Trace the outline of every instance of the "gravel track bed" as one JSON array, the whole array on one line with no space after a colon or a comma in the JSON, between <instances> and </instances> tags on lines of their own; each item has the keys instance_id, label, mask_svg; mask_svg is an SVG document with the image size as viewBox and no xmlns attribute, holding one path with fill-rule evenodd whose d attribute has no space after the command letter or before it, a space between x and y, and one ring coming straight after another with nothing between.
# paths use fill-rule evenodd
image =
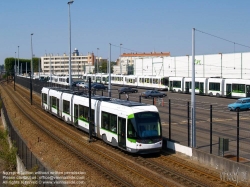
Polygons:
<instances>
[{"instance_id":1,"label":"gravel track bed","mask_svg":"<svg viewBox=\"0 0 250 187\"><path fill-rule=\"evenodd\" d=\"M36 120L40 123L46 125L46 128L51 129L57 136L64 137L65 141L74 147L82 151L83 154L85 154L94 159L100 164L104 166L109 170L124 178L127 182L128 181L135 186L144 186L148 184L143 176L147 176L151 181L158 181L155 185L160 184L164 186L183 186L172 179L166 177L153 171L151 171L149 167L140 165L137 161L135 156L131 156L98 140L89 144L88 141L88 135L75 129L52 115L52 119L48 118L49 122L45 123L46 120L43 113L41 114L40 102L40 97L34 93L32 110L36 110L38 114ZM50 168L55 171L79 171L86 172L85 179L85 186L117 186L112 181L107 178L100 176L100 172L96 171L66 149L62 145L55 142L52 138L48 136L35 126L23 115L15 108L13 103L10 100L7 95L3 96L4 92L3 88L7 86L5 83L1 88L2 97L4 97L4 102L11 118L20 132L22 136L28 143L28 145L32 152L44 162ZM29 91L20 86L16 86L16 94L19 95L29 102L29 99L22 95L29 95ZM160 159L161 156L157 156L153 158L148 158L166 167L174 167L165 162ZM209 172L213 175L220 175L215 171L209 171L206 167L203 168L199 165L194 166L194 163L190 163L194 168L196 167L203 171ZM131 168L143 177L134 177L132 172L123 167ZM171 155L175 160L179 158L179 162L189 162L180 156L179 157ZM200 177L190 173L184 174L191 177ZM60 128L56 127L50 124L56 124L60 123ZM179 168L175 168L176 171L183 172ZM9 84L9 89L12 89L12 84ZM223 183L218 186L225 186ZM96 152L94 149L98 150L100 152ZM47 115L48 113L41 111ZM202 181L202 177L198 179ZM118 166L120 162L122 165Z\"/></svg>"},{"instance_id":2,"label":"gravel track bed","mask_svg":"<svg viewBox=\"0 0 250 187\"><path fill-rule=\"evenodd\" d=\"M53 171L66 172L86 172L84 182L86 183L83 185L67 185L70 186L117 186L113 182L106 178L100 177L100 173L94 169L88 164L83 162L79 158L74 155L63 146L59 144L52 138L47 135L42 131L30 122L16 107L4 90L7 85L5 84L1 86L1 95L4 100L9 116L12 121L15 125L22 137L26 142L31 151L44 163L46 167L47 167ZM37 122L43 121L43 119L37 115ZM34 97L34 102L38 102L40 97ZM16 89L23 89L16 86ZM38 136L40 141L38 143Z\"/></svg>"},{"instance_id":3,"label":"gravel track bed","mask_svg":"<svg viewBox=\"0 0 250 187\"><path fill-rule=\"evenodd\" d=\"M16 126L21 129L23 123L28 128L22 128L23 136L29 143L28 144L32 151L38 153L38 155L44 162L48 157L54 159L46 161L47 165L48 165L54 170L58 171L62 171L63 167L54 169L54 165L51 165L50 162L54 163L56 159L58 163L63 161L67 163L64 171L69 171L73 164L71 165L72 159L79 159L77 158L70 158L67 155L65 159L57 159L56 158L56 153L53 152L58 149L58 145L53 145L53 142L47 142L48 137L44 137L40 135L41 131L38 135L30 130L34 127L31 122L22 121L24 116L20 116L20 112L12 110L13 116L17 122L21 119L21 123ZM100 153L96 153L87 150L88 148L85 144L82 150L83 154L87 155L95 160L100 164L106 167L110 171L115 173L129 182L135 186L143 186L154 183L158 184L159 177L155 176L151 176L149 172L145 174L144 168L141 168L139 172L137 170L137 177L135 177L133 171L131 174L131 168L134 172L133 165L124 167L124 160L115 158L114 161L107 160L107 156L106 157L100 156ZM87 142L86 135L83 139L83 134L79 132L67 125L61 125L60 129L66 128L68 132L70 131L74 135L71 137L69 137L70 133L66 136L63 134L59 135L60 137L64 137L64 140L69 143L73 146L79 149L79 143L75 145L73 144L77 143L72 139L78 135L79 140L82 138L81 142L83 143L83 141ZM41 109L36 107L34 103L40 103L40 98L33 97L33 104L32 109L26 109L29 110L37 110L37 122L38 120L40 124L47 120L38 112ZM56 121L60 121L60 123L65 123L51 115L53 119L49 119L51 123L44 124L48 129L54 130L55 134L62 133L58 129L55 131L55 126L52 127L52 124L56 123ZM19 86L15 94L17 98L19 92L29 92L24 89L20 87ZM172 184L172 183L162 179L162 184L166 185L177 186ZM44 144L42 151L37 144L38 136L39 138L39 144ZM50 147L57 147L52 152ZM27 100L27 103L29 99L24 96L20 96ZM58 155L62 155L63 151L60 151ZM94 146L94 142L92 142L90 147ZM109 153L105 155L112 155L109 151ZM72 169L72 171L80 171L78 170ZM33 148L34 147L38 147L38 150ZM99 182L100 177L99 176L97 182ZM10 85L8 89L12 89ZM116 164L120 162L120 166ZM30 134L31 133L34 135L30 136ZM101 149L99 147L95 149ZM43 155L49 155L47 157ZM48 114L43 111L46 115ZM103 185L106 186L111 186L109 185ZM86 171L86 176L88 173ZM146 179L149 177L151 179ZM35 130L40 131L39 129ZM104 184L102 181L102 185ZM24 94L27 95L28 93Z\"/></svg>"}]
</instances>

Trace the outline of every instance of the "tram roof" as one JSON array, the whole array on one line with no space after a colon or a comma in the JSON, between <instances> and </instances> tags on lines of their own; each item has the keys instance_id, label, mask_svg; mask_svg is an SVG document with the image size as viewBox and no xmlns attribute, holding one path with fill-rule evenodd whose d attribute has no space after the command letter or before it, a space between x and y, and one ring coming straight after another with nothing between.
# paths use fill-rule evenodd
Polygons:
<instances>
[{"instance_id":1,"label":"tram roof","mask_svg":"<svg viewBox=\"0 0 250 187\"><path fill-rule=\"evenodd\" d=\"M111 102L110 103L118 104L121 105L130 107L137 106L147 106L147 104L143 103L136 102L132 101L123 100L117 99L113 99L109 101Z\"/></svg>"},{"instance_id":2,"label":"tram roof","mask_svg":"<svg viewBox=\"0 0 250 187\"><path fill-rule=\"evenodd\" d=\"M109 101L112 99L109 97L97 95L91 95L91 99L93 99L101 101ZM78 94L84 97L89 98L89 95L84 93L80 94Z\"/></svg>"}]
</instances>

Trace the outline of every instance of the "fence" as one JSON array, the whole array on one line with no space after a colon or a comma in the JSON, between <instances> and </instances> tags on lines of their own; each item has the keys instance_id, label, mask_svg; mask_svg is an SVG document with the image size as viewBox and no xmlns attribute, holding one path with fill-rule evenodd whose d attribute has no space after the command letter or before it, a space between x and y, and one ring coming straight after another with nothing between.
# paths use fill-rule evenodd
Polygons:
<instances>
[{"instance_id":1,"label":"fence","mask_svg":"<svg viewBox=\"0 0 250 187\"><path fill-rule=\"evenodd\" d=\"M45 172L49 173L50 172L40 161L30 150L28 147L26 142L21 137L17 130L12 124L11 119L9 119L7 111L5 107L4 102L2 105L3 113L6 123L8 133L13 145L17 148L17 154L22 161L26 169L29 171L36 170L32 172ZM47 184L43 184L46 183L46 179L39 179L40 184L37 185L40 187L50 187L55 186L55 185ZM59 187L64 185L57 184L56 186Z\"/></svg>"},{"instance_id":2,"label":"fence","mask_svg":"<svg viewBox=\"0 0 250 187\"><path fill-rule=\"evenodd\" d=\"M249 134L250 130L249 123L249 111L243 112L229 112L228 109L222 110L221 106L204 102L195 103L197 109L196 118L196 148L212 154L223 156L235 161L250 163L250 138ZM191 108L188 100L173 99L169 100L160 98L154 99L145 99L140 96L139 97L131 97L134 95L124 94L114 94L111 96L117 96L118 99L132 100L156 105L159 109L162 121L168 128L164 128L163 135L167 138L186 146L191 146L191 132L192 128L191 123ZM35 80L33 83L33 90L40 94L43 86L50 86L51 83L46 83ZM28 88L29 88L29 84L28 79L22 78L18 78L16 82ZM225 120L229 114L233 118L229 120ZM108 95L107 93L102 92L102 94ZM205 98L209 96L199 96Z\"/></svg>"}]
</instances>

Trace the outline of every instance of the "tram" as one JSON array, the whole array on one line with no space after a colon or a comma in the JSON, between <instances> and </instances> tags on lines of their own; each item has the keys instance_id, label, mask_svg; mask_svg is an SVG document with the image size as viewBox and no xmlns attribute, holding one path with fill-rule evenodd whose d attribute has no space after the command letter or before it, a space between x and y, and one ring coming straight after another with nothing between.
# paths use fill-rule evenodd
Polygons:
<instances>
[{"instance_id":1,"label":"tram","mask_svg":"<svg viewBox=\"0 0 250 187\"><path fill-rule=\"evenodd\" d=\"M158 110L156 106L137 102L114 99L108 97L95 95L91 96L91 104L90 104L88 95L84 95L83 93L57 87L56 88L50 87L43 87L41 94L41 101L42 108L68 123L88 133L90 132L90 128L92 123L92 134L101 139L105 142L113 146L115 146L125 151L132 153L144 154L151 153L160 152L162 148L162 129L161 122Z\"/></svg>"}]
</instances>

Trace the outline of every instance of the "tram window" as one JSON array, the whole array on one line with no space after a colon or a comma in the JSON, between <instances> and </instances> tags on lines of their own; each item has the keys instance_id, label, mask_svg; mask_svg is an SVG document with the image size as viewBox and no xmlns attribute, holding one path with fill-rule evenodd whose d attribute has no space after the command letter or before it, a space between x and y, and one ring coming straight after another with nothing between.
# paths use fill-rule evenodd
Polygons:
<instances>
[{"instance_id":1,"label":"tram window","mask_svg":"<svg viewBox=\"0 0 250 187\"><path fill-rule=\"evenodd\" d=\"M65 100L63 100L63 112L69 114L70 114L70 102Z\"/></svg>"},{"instance_id":2,"label":"tram window","mask_svg":"<svg viewBox=\"0 0 250 187\"><path fill-rule=\"evenodd\" d=\"M43 101L43 103L47 104L47 94L43 93L42 95Z\"/></svg>"},{"instance_id":3,"label":"tram window","mask_svg":"<svg viewBox=\"0 0 250 187\"><path fill-rule=\"evenodd\" d=\"M195 89L199 89L199 82L195 82Z\"/></svg>"},{"instance_id":4,"label":"tram window","mask_svg":"<svg viewBox=\"0 0 250 187\"><path fill-rule=\"evenodd\" d=\"M173 87L181 88L181 81L173 81Z\"/></svg>"},{"instance_id":5,"label":"tram window","mask_svg":"<svg viewBox=\"0 0 250 187\"><path fill-rule=\"evenodd\" d=\"M128 119L127 134L128 138L136 138L136 132L132 122L131 119Z\"/></svg>"},{"instance_id":6,"label":"tram window","mask_svg":"<svg viewBox=\"0 0 250 187\"><path fill-rule=\"evenodd\" d=\"M245 84L232 84L232 92L239 93L245 93Z\"/></svg>"},{"instance_id":7,"label":"tram window","mask_svg":"<svg viewBox=\"0 0 250 187\"><path fill-rule=\"evenodd\" d=\"M106 112L102 112L102 123L101 127L108 130L113 132L116 133L117 133L117 115L111 114Z\"/></svg>"},{"instance_id":8,"label":"tram window","mask_svg":"<svg viewBox=\"0 0 250 187\"><path fill-rule=\"evenodd\" d=\"M145 83L149 83L149 78L145 78Z\"/></svg>"},{"instance_id":9,"label":"tram window","mask_svg":"<svg viewBox=\"0 0 250 187\"><path fill-rule=\"evenodd\" d=\"M166 78L162 78L161 80L161 84L167 86L169 85L169 78L167 76Z\"/></svg>"},{"instance_id":10,"label":"tram window","mask_svg":"<svg viewBox=\"0 0 250 187\"><path fill-rule=\"evenodd\" d=\"M209 85L209 90L220 91L220 83L216 83L210 82Z\"/></svg>"},{"instance_id":11,"label":"tram window","mask_svg":"<svg viewBox=\"0 0 250 187\"><path fill-rule=\"evenodd\" d=\"M108 113L104 112L102 112L102 122L101 127L105 129L109 129L108 118Z\"/></svg>"},{"instance_id":12,"label":"tram window","mask_svg":"<svg viewBox=\"0 0 250 187\"><path fill-rule=\"evenodd\" d=\"M57 109L56 101L56 97L52 96L51 97L51 106L56 109Z\"/></svg>"},{"instance_id":13,"label":"tram window","mask_svg":"<svg viewBox=\"0 0 250 187\"><path fill-rule=\"evenodd\" d=\"M138 135L142 138L156 136L160 136L161 134L161 129L160 125L159 116L157 113L145 112L136 114L135 115L136 124L138 125Z\"/></svg>"},{"instance_id":14,"label":"tram window","mask_svg":"<svg viewBox=\"0 0 250 187\"><path fill-rule=\"evenodd\" d=\"M88 119L88 107L84 106L84 115L83 115L86 120Z\"/></svg>"},{"instance_id":15,"label":"tram window","mask_svg":"<svg viewBox=\"0 0 250 187\"><path fill-rule=\"evenodd\" d=\"M248 84L246 87L246 92L249 93L250 93L250 86Z\"/></svg>"},{"instance_id":16,"label":"tram window","mask_svg":"<svg viewBox=\"0 0 250 187\"><path fill-rule=\"evenodd\" d=\"M84 106L80 105L79 106L79 115L81 119L84 119L85 118L84 113Z\"/></svg>"},{"instance_id":17,"label":"tram window","mask_svg":"<svg viewBox=\"0 0 250 187\"><path fill-rule=\"evenodd\" d=\"M113 132L117 133L117 116L113 114L109 114L110 119L111 129L109 129Z\"/></svg>"}]
</instances>

